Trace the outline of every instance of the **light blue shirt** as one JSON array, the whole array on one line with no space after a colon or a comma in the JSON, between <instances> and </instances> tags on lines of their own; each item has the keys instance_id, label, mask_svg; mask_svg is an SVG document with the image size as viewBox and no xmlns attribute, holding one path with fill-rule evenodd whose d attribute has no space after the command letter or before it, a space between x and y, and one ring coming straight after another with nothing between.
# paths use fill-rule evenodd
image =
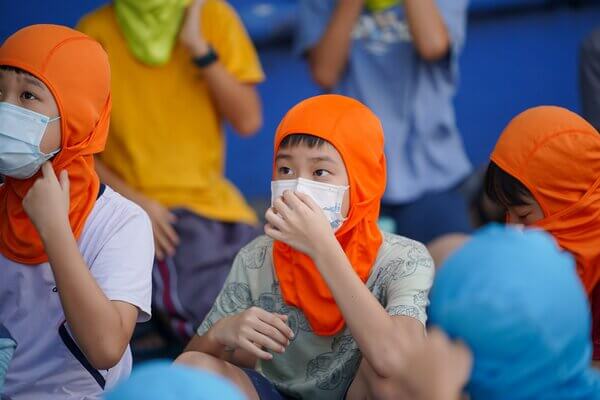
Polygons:
<instances>
[{"instance_id":1,"label":"light blue shirt","mask_svg":"<svg viewBox=\"0 0 600 400\"><path fill-rule=\"evenodd\" d=\"M417 199L427 192L446 190L460 182L471 170L456 123L452 101L458 78L458 59L465 37L468 0L436 0L450 35L452 45L450 55L444 60L432 63L424 61L417 53L414 47L402 6L393 7L377 14L362 13L353 31L353 41L346 70L334 92L356 98L372 109L381 119L385 131L388 180L384 201L395 204L406 203ZM336 6L338 0L301 0L296 45L296 52L302 53L314 46L322 36Z\"/></svg>"},{"instance_id":2,"label":"light blue shirt","mask_svg":"<svg viewBox=\"0 0 600 400\"><path fill-rule=\"evenodd\" d=\"M3 393L4 379L8 369L9 363L12 358L16 346L16 342L13 339L10 334L2 324L0 324L0 395Z\"/></svg>"}]
</instances>

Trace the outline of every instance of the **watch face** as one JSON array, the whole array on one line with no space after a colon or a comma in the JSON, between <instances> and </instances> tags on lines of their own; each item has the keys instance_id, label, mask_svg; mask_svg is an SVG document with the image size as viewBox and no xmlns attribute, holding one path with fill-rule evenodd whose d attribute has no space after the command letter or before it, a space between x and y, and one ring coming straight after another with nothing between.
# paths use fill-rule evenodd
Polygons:
<instances>
[{"instance_id":1,"label":"watch face","mask_svg":"<svg viewBox=\"0 0 600 400\"><path fill-rule=\"evenodd\" d=\"M193 59L194 62L198 67L203 68L208 66L212 64L218 60L218 55L214 50L211 45L209 48L209 52L205 55L200 57L197 57Z\"/></svg>"}]
</instances>

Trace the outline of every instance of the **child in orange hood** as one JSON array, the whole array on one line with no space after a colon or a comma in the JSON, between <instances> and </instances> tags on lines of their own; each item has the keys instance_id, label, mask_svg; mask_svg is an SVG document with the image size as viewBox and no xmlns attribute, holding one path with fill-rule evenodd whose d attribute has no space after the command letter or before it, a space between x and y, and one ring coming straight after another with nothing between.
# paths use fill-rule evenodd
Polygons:
<instances>
[{"instance_id":1,"label":"child in orange hood","mask_svg":"<svg viewBox=\"0 0 600 400\"><path fill-rule=\"evenodd\" d=\"M148 320L150 313L153 244L150 220L141 209L101 184L94 168L94 155L102 151L107 138L111 107L110 70L106 53L96 41L67 27L52 25L34 25L16 32L0 46L0 174L5 182L0 188L0 318L17 344L6 378L4 392L9 398L70 399L95 399L130 372L132 360L128 346L136 321Z\"/></svg>"},{"instance_id":2,"label":"child in orange hood","mask_svg":"<svg viewBox=\"0 0 600 400\"><path fill-rule=\"evenodd\" d=\"M600 134L588 123L576 114L559 107L542 106L530 109L513 119L502 134L492 154L486 178L486 190L490 198L505 208L508 222L539 227L553 235L561 247L574 255L577 265L577 272L586 290L592 307L594 360L600 360L600 144Z\"/></svg>"},{"instance_id":3,"label":"child in orange hood","mask_svg":"<svg viewBox=\"0 0 600 400\"><path fill-rule=\"evenodd\" d=\"M265 236L259 238L240 251L223 289L211 311L178 361L221 373L238 384L251 399L306 398L363 398L382 387L403 362L403 348L423 339L429 291L434 273L432 260L424 246L408 239L381 232L377 225L381 198L385 190L386 176L382 126L376 116L358 101L340 95L324 95L305 100L291 109L280 124L275 137L271 208L266 213Z\"/></svg>"}]
</instances>

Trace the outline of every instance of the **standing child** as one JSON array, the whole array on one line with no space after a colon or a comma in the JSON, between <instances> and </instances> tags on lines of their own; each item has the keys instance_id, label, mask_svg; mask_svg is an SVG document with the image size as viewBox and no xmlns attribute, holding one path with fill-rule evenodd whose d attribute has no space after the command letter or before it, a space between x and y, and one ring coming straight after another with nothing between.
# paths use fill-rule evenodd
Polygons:
<instances>
[{"instance_id":1,"label":"standing child","mask_svg":"<svg viewBox=\"0 0 600 400\"><path fill-rule=\"evenodd\" d=\"M381 119L386 135L385 149L387 161L388 183L383 200L385 213L395 220L397 233L426 243L446 233L471 231L466 201L456 188L469 175L471 168L456 124L453 101L458 79L458 59L466 37L467 0L300 0L297 51L306 55L314 81L323 89L355 98L371 108Z\"/></svg>"},{"instance_id":2,"label":"standing child","mask_svg":"<svg viewBox=\"0 0 600 400\"><path fill-rule=\"evenodd\" d=\"M96 158L97 169L102 181L143 208L152 220L156 254L153 276L155 322L167 322L171 332L184 343L188 341L209 311L222 287L237 252L260 233L255 214L236 187L226 179L224 170L226 150L224 123L228 122L241 137L249 137L258 131L262 122L261 104L256 85L265 78L255 49L235 10L224 0L114 0L85 16L77 28L99 41L107 51L112 69L112 93L115 104L106 151ZM150 335L136 342L140 348L160 347Z\"/></svg>"},{"instance_id":3,"label":"standing child","mask_svg":"<svg viewBox=\"0 0 600 400\"><path fill-rule=\"evenodd\" d=\"M358 101L340 95L324 95L305 100L290 110L281 123L275 136L272 193L272 206L266 213L266 235L257 239L240 251L223 289L211 311L179 361L218 372L236 382L251 399L279 399L283 397L331 399L363 399L377 393L403 362L403 351L417 341L423 340L429 289L434 273L432 260L423 245L405 238L381 232L377 225L381 198L386 182L382 127L375 115Z\"/></svg>"},{"instance_id":4,"label":"standing child","mask_svg":"<svg viewBox=\"0 0 600 400\"><path fill-rule=\"evenodd\" d=\"M150 313L153 244L150 220L140 208L101 184L94 169L94 155L102 151L107 138L111 107L109 63L106 54L97 42L85 35L65 27L53 25L35 25L20 30L5 41L0 48L0 173L6 181L0 188L0 319L18 344L6 377L5 392L11 399L95 399L130 372L132 359L128 346L136 321L148 320Z\"/></svg>"},{"instance_id":5,"label":"standing child","mask_svg":"<svg viewBox=\"0 0 600 400\"><path fill-rule=\"evenodd\" d=\"M576 114L560 107L536 107L522 113L509 124L500 137L492 154L486 178L486 190L490 198L506 209L507 219L512 223L535 226L544 229L553 235L561 246L575 256L579 276L588 294L592 308L594 360L600 360L600 145L600 135L590 124Z\"/></svg>"}]
</instances>

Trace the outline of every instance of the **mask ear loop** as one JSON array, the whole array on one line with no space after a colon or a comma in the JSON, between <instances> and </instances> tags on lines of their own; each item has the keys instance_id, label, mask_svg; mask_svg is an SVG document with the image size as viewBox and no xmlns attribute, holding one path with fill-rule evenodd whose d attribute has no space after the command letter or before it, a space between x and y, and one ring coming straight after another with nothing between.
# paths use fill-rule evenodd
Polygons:
<instances>
[{"instance_id":1,"label":"mask ear loop","mask_svg":"<svg viewBox=\"0 0 600 400\"><path fill-rule=\"evenodd\" d=\"M47 160L53 160L60 151L61 149L60 145L59 143L59 147L49 153L42 153L41 150L38 144L38 148L41 154L42 154L46 157L48 157ZM49 124L56 121L61 119L60 115L53 118L49 119L47 123L46 122L46 127L42 136L41 141L46 133L47 128Z\"/></svg>"}]
</instances>

